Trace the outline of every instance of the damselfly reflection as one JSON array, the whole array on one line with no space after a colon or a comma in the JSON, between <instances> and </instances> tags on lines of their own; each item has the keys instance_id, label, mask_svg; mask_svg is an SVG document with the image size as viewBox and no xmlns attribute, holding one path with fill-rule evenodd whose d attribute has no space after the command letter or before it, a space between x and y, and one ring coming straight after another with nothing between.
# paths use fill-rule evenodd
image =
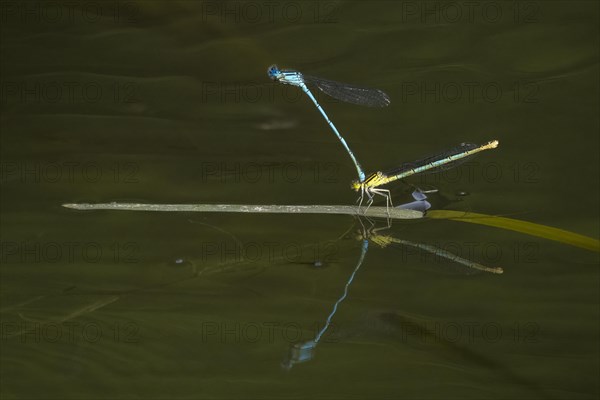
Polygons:
<instances>
[{"instance_id":1,"label":"damselfly reflection","mask_svg":"<svg viewBox=\"0 0 600 400\"><path fill-rule=\"evenodd\" d=\"M497 274L502 274L503 270L499 267L489 267L484 265L459 256L451 252L432 245L418 243L397 238L389 234L385 235L378 233L390 227L375 228L371 221L367 221L367 225L358 217L360 228L356 239L361 243L359 256L355 267L345 284L343 291L338 299L333 305L331 310L326 319L322 329L318 331L314 338L310 340L292 344L289 349L287 355L281 364L282 368L289 370L296 364L309 361L315 356L315 349L327 331L331 326L336 313L344 300L348 297L350 287L356 277L359 270L363 264L371 242L382 248L401 246L416 248L420 250L434 255L434 256L443 258L464 268L465 275L473 271Z\"/></svg>"}]
</instances>

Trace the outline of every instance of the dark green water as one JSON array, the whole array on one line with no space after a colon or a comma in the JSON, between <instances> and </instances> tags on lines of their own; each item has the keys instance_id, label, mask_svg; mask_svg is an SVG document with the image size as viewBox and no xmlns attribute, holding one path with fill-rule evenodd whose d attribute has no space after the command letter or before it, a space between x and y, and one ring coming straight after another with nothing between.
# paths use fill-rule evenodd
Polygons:
<instances>
[{"instance_id":1,"label":"dark green water","mask_svg":"<svg viewBox=\"0 0 600 400\"><path fill-rule=\"evenodd\" d=\"M507 230L444 220L397 222L383 234L415 243L435 245L487 266L502 266L505 274L467 273L460 266L413 247L380 247L373 243L312 359L283 369L291 345L311 340L322 326L358 262L362 248L350 216L327 216L79 212L62 208L62 203L127 201L152 203L353 204L356 196L348 187L356 173L349 159L310 101L297 90L269 83L265 69L273 63L323 77L384 89L393 101L387 109L364 108L318 97L368 172L392 167L464 142L500 141L500 148L482 154L459 169L409 181L439 188L441 193L430 197L437 208L503 215L598 238L599 5L593 1L455 3L384 1L362 2L173 2L1 2L1 282L1 398L556 398L597 398L599 394L599 253ZM410 202L407 186L395 185L394 203Z\"/></svg>"}]
</instances>

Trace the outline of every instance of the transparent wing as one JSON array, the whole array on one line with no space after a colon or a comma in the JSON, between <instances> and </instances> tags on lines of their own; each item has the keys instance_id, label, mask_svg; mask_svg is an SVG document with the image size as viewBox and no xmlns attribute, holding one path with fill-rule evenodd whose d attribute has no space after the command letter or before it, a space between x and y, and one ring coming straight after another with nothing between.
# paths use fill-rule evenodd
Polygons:
<instances>
[{"instance_id":1,"label":"transparent wing","mask_svg":"<svg viewBox=\"0 0 600 400\"><path fill-rule=\"evenodd\" d=\"M378 89L360 87L316 77L303 75L304 81L307 83L315 86L328 95L338 100L354 104L375 107L387 107L390 103L390 98L386 93Z\"/></svg>"},{"instance_id":2,"label":"transparent wing","mask_svg":"<svg viewBox=\"0 0 600 400\"><path fill-rule=\"evenodd\" d=\"M385 173L388 176L395 176L414 169L441 161L455 155L478 148L479 145L472 143L461 143L460 145L439 154L431 156L412 162L403 163L400 167ZM448 162L444 164L427 170L420 173L421 174L430 174L454 168L470 160L478 154L472 154L472 155L456 160Z\"/></svg>"}]
</instances>

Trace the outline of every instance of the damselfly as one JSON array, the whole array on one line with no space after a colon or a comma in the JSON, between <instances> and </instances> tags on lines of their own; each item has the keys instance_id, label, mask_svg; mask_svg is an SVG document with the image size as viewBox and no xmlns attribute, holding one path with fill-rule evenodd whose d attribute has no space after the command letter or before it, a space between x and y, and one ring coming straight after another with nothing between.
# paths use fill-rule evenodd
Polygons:
<instances>
[{"instance_id":1,"label":"damselfly","mask_svg":"<svg viewBox=\"0 0 600 400\"><path fill-rule=\"evenodd\" d=\"M268 70L268 75L271 79L280 83L296 86L302 89L315 105L346 150L353 162L356 168L359 182L365 181L365 174L360 164L349 146L344 139L310 90L307 85L315 86L320 90L330 96L339 100L350 103L375 107L384 107L390 104L390 100L386 93L380 90L360 87L306 75L294 70L281 70L275 65L271 65Z\"/></svg>"},{"instance_id":2,"label":"damselfly","mask_svg":"<svg viewBox=\"0 0 600 400\"><path fill-rule=\"evenodd\" d=\"M359 207L362 205L365 193L369 200L367 210L373 202L374 195L380 195L386 198L386 208L393 207L389 190L380 188L382 186L397 180L401 179L426 171L433 171L450 168L454 166L461 160L482 151L496 148L499 144L498 140L493 140L484 145L480 146L472 143L463 143L456 147L440 154L411 163L406 164L399 168L385 173L378 171L370 175L364 180L357 180L352 182L352 189L361 193Z\"/></svg>"}]
</instances>

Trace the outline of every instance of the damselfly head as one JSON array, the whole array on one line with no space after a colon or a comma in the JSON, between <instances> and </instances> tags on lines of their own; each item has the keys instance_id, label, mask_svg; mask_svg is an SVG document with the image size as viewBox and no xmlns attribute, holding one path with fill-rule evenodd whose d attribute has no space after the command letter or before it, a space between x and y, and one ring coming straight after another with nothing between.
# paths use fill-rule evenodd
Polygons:
<instances>
[{"instance_id":1,"label":"damselfly head","mask_svg":"<svg viewBox=\"0 0 600 400\"><path fill-rule=\"evenodd\" d=\"M279 80L279 79L281 75L281 71L278 67L278 66L274 64L269 67L267 72L270 79L274 80L275 81Z\"/></svg>"},{"instance_id":2,"label":"damselfly head","mask_svg":"<svg viewBox=\"0 0 600 400\"><path fill-rule=\"evenodd\" d=\"M351 188L354 190L358 192L361 188L362 185L361 184L358 180L354 180L351 184Z\"/></svg>"}]
</instances>

